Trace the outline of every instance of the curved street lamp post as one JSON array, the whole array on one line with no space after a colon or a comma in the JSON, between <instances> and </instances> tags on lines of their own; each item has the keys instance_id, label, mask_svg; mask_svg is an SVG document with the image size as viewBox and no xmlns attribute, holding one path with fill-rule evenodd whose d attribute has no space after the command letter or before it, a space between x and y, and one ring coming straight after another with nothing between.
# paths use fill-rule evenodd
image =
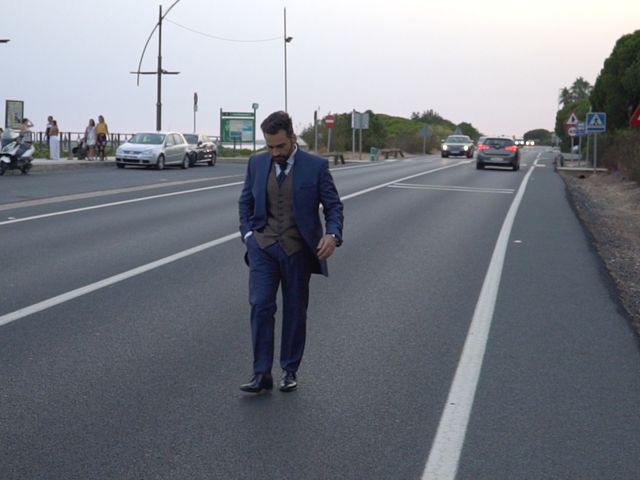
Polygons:
<instances>
[{"instance_id":1,"label":"curved street lamp post","mask_svg":"<svg viewBox=\"0 0 640 480\"><path fill-rule=\"evenodd\" d=\"M286 20L286 6L284 9L284 79L285 101L285 112L288 112L287 91L287 44L293 40L293 37L287 37Z\"/></svg>"},{"instance_id":2,"label":"curved street lamp post","mask_svg":"<svg viewBox=\"0 0 640 480\"><path fill-rule=\"evenodd\" d=\"M137 74L137 84L139 87L139 75L157 75L157 92L156 115L156 130L160 132L162 121L162 104L161 99L162 79L162 75L176 75L181 72L172 72L162 69L162 56L161 52L162 46L162 22L171 10L180 0L176 0L167 10L163 16L162 9L162 5L159 6L159 19L146 42L141 55L138 68L136 72L129 72L133 74ZM159 44L158 48L157 69L156 71L142 71L140 70L145 51L156 29L158 29Z\"/></svg>"}]
</instances>

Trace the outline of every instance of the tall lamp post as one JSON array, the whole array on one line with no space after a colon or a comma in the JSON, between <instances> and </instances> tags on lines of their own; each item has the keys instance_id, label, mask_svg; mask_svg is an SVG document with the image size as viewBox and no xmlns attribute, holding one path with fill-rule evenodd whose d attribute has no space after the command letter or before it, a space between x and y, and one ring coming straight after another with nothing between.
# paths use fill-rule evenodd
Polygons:
<instances>
[{"instance_id":1,"label":"tall lamp post","mask_svg":"<svg viewBox=\"0 0 640 480\"><path fill-rule=\"evenodd\" d=\"M289 111L288 110L287 93L287 44L293 40L293 37L287 37L286 18L286 6L284 9L284 72L285 108L285 112Z\"/></svg>"},{"instance_id":2,"label":"tall lamp post","mask_svg":"<svg viewBox=\"0 0 640 480\"><path fill-rule=\"evenodd\" d=\"M161 52L162 46L162 21L168 14L171 10L180 0L176 0L167 10L163 16L162 9L162 5L159 6L159 19L146 42L142 52L138 68L136 72L129 72L133 74L137 74L137 84L139 87L139 75L157 75L157 92L156 115L156 130L160 132L162 121L162 105L161 98L162 76L166 74L175 75L179 74L179 72L170 72L162 69L162 56ZM140 69L144 54L151 38L156 29L158 29L159 42L158 46L157 71L141 71Z\"/></svg>"}]
</instances>

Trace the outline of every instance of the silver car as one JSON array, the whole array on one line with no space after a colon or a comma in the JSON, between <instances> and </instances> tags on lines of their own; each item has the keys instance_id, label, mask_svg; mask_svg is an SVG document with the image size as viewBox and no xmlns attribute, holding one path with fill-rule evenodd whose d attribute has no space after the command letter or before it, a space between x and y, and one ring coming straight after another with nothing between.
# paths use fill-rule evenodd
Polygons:
<instances>
[{"instance_id":1,"label":"silver car","mask_svg":"<svg viewBox=\"0 0 640 480\"><path fill-rule=\"evenodd\" d=\"M520 169L520 152L518 147L512 139L500 137L487 137L477 146L476 167L479 171L489 165L494 166L510 166L514 172Z\"/></svg>"},{"instance_id":2,"label":"silver car","mask_svg":"<svg viewBox=\"0 0 640 480\"><path fill-rule=\"evenodd\" d=\"M445 158L451 155L463 155L470 159L473 155L474 149L474 144L470 137L465 135L453 134L455 135L450 135L441 143L441 156Z\"/></svg>"},{"instance_id":3,"label":"silver car","mask_svg":"<svg viewBox=\"0 0 640 480\"><path fill-rule=\"evenodd\" d=\"M184 169L188 168L190 163L189 152L189 147L183 135L178 132L147 132L143 133L136 133L125 143L118 147L116 151L116 163L118 168L123 168L127 165L133 165L151 167L161 170L166 166L171 165L178 165Z\"/></svg>"}]
</instances>

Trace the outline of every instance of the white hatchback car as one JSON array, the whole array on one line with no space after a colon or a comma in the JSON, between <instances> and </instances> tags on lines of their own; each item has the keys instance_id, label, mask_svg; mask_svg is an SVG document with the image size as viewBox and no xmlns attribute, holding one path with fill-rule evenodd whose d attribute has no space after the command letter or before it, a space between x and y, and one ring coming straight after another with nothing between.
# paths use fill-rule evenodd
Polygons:
<instances>
[{"instance_id":1,"label":"white hatchback car","mask_svg":"<svg viewBox=\"0 0 640 480\"><path fill-rule=\"evenodd\" d=\"M117 148L115 157L118 168L123 168L127 165L131 165L151 167L161 170L166 166L171 165L178 165L185 169L189 167L189 146L182 134L178 132L146 132L144 133L136 133L126 142Z\"/></svg>"}]
</instances>

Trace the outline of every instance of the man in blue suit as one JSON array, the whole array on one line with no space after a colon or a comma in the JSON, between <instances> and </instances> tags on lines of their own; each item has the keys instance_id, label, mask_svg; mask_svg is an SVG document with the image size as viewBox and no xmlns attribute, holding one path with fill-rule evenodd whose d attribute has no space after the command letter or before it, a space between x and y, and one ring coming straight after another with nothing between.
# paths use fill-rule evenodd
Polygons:
<instances>
[{"instance_id":1,"label":"man in blue suit","mask_svg":"<svg viewBox=\"0 0 640 480\"><path fill-rule=\"evenodd\" d=\"M297 372L304 352L310 276L313 272L328 275L326 260L342 242L343 207L325 159L298 149L291 119L286 112L278 111L268 116L261 125L268 151L253 156L249 159L244 186L239 201L240 232L247 249L246 259L250 267L249 286L254 375L248 383L241 385L241 391L256 393L273 389L272 368L277 290L281 288L283 305L280 362L283 373L279 388L283 393L297 389ZM319 208L322 204L325 228L321 224Z\"/></svg>"}]
</instances>

